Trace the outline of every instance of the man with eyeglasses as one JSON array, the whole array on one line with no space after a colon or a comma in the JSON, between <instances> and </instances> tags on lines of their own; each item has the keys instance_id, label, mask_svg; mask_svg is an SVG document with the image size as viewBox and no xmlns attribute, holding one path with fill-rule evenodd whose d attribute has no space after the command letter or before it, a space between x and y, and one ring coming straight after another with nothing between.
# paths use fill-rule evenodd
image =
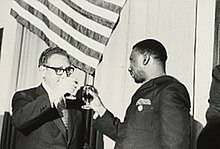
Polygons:
<instances>
[{"instance_id":1,"label":"man with eyeglasses","mask_svg":"<svg viewBox=\"0 0 220 149\"><path fill-rule=\"evenodd\" d=\"M39 71L42 77L42 83L37 87L29 89L16 92L13 97L12 102L12 122L17 130L15 148L18 149L64 149L68 148L75 149L81 149L83 144L83 134L82 111L77 109L76 100L67 99L66 96L68 94L73 94L78 87L77 80L73 77L74 67L71 67L68 53L58 47L54 48L48 48L41 54L38 65Z\"/></svg>"}]
</instances>

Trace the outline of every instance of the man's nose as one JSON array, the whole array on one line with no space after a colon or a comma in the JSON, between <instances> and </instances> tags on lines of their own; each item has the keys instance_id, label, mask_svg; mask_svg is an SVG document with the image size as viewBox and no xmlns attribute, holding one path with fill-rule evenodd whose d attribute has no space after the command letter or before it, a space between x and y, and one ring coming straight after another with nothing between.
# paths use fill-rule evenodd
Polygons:
<instances>
[{"instance_id":1,"label":"man's nose","mask_svg":"<svg viewBox=\"0 0 220 149\"><path fill-rule=\"evenodd\" d=\"M68 78L68 75L66 71L65 70L61 76L62 79L66 78L67 76Z\"/></svg>"}]
</instances>

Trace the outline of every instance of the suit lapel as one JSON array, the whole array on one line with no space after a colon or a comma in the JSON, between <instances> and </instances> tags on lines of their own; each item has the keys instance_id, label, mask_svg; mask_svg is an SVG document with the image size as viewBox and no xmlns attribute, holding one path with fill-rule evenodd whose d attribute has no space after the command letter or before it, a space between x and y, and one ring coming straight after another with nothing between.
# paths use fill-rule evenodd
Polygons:
<instances>
[{"instance_id":1,"label":"suit lapel","mask_svg":"<svg viewBox=\"0 0 220 149\"><path fill-rule=\"evenodd\" d=\"M71 140L74 133L74 130L77 118L77 111L74 109L68 109L68 119L69 123L68 132L66 129L63 123L61 118L60 118L53 120L57 127L58 127L65 137L68 144L69 144Z\"/></svg>"},{"instance_id":2,"label":"suit lapel","mask_svg":"<svg viewBox=\"0 0 220 149\"><path fill-rule=\"evenodd\" d=\"M39 85L36 89L36 95L38 96L42 95L47 94L47 93L43 86L41 85L43 84Z\"/></svg>"},{"instance_id":3,"label":"suit lapel","mask_svg":"<svg viewBox=\"0 0 220 149\"><path fill-rule=\"evenodd\" d=\"M59 130L60 128L60 130L64 136L67 142L68 135L67 137L67 131L63 123L61 118L56 118L58 119L54 119L53 121L56 125L58 128Z\"/></svg>"},{"instance_id":4,"label":"suit lapel","mask_svg":"<svg viewBox=\"0 0 220 149\"><path fill-rule=\"evenodd\" d=\"M76 122L77 116L77 111L74 109L69 109L68 111L69 117L69 121L68 136L68 144L70 142L73 136L74 132L74 130Z\"/></svg>"}]
</instances>

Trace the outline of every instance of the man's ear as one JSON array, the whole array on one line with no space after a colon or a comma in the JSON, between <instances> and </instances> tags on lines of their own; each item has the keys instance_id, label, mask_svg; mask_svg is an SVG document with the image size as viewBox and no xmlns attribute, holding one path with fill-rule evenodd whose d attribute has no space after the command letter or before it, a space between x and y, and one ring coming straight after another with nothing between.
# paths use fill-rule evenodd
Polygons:
<instances>
[{"instance_id":1,"label":"man's ear","mask_svg":"<svg viewBox=\"0 0 220 149\"><path fill-rule=\"evenodd\" d=\"M145 52L143 55L143 59L144 57L143 61L143 65L147 65L149 62L150 58L149 53Z\"/></svg>"},{"instance_id":2,"label":"man's ear","mask_svg":"<svg viewBox=\"0 0 220 149\"><path fill-rule=\"evenodd\" d=\"M146 53L142 56L144 57L143 61L143 65L147 65L149 62L150 58L149 54L146 54Z\"/></svg>"},{"instance_id":3,"label":"man's ear","mask_svg":"<svg viewBox=\"0 0 220 149\"><path fill-rule=\"evenodd\" d=\"M45 77L46 72L46 68L45 67L41 65L39 68L39 71L43 78Z\"/></svg>"}]
</instances>

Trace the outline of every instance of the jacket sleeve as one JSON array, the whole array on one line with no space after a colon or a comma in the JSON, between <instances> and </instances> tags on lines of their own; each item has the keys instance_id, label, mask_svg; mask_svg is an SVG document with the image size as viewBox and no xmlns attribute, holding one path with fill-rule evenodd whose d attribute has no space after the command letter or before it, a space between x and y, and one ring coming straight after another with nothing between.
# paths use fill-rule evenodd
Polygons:
<instances>
[{"instance_id":1,"label":"jacket sleeve","mask_svg":"<svg viewBox=\"0 0 220 149\"><path fill-rule=\"evenodd\" d=\"M219 65L215 67L212 72L212 81L210 91L210 97L208 101L209 103L209 107L206 113L206 116L207 122L213 122L219 119L220 119L220 65Z\"/></svg>"},{"instance_id":2,"label":"jacket sleeve","mask_svg":"<svg viewBox=\"0 0 220 149\"><path fill-rule=\"evenodd\" d=\"M28 133L28 132L44 123L46 121L48 121L48 119L47 119L50 115L48 113L49 110L52 110L49 99L48 95L46 94L39 96L34 97L32 96L27 92L23 91L19 92L16 92L12 100L12 122L16 128L23 132L24 133Z\"/></svg>"},{"instance_id":3,"label":"jacket sleeve","mask_svg":"<svg viewBox=\"0 0 220 149\"><path fill-rule=\"evenodd\" d=\"M121 123L119 119L113 116L113 115L110 111L106 110L106 111L102 117L98 117L98 118L94 120L93 125L94 129L95 128L109 137L113 140L115 141L117 137L119 128L121 125Z\"/></svg>"},{"instance_id":4,"label":"jacket sleeve","mask_svg":"<svg viewBox=\"0 0 220 149\"><path fill-rule=\"evenodd\" d=\"M165 88L162 94L161 103L159 111L160 115L161 135L161 142L162 148L171 149L188 149L190 144L190 113L189 115L190 107L190 102L188 93L185 87L181 84L177 83L174 83Z\"/></svg>"}]
</instances>

